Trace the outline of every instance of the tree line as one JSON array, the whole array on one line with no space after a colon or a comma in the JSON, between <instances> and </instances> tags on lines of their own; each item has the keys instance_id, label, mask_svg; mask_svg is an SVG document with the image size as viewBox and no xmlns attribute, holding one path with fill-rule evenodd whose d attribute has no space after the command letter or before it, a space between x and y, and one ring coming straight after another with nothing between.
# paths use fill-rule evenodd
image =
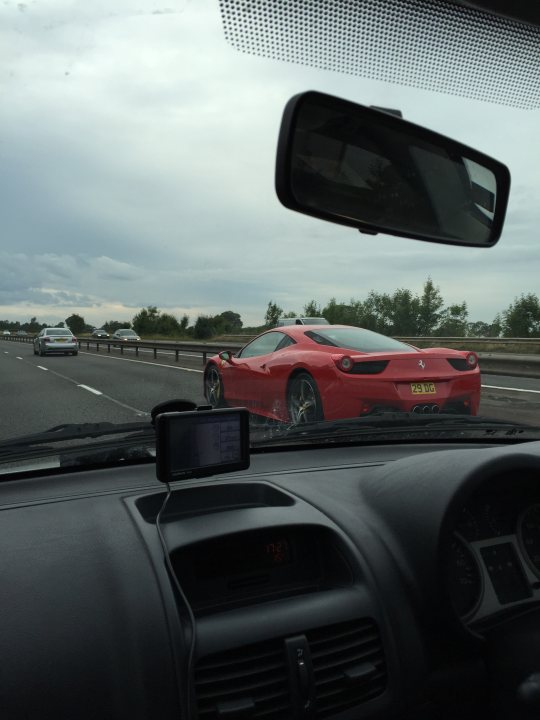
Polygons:
<instances>
[{"instance_id":1,"label":"tree line","mask_svg":"<svg viewBox=\"0 0 540 720\"><path fill-rule=\"evenodd\" d=\"M406 288L398 288L392 293L381 293L371 290L363 300L353 298L346 302L339 302L333 297L325 306L313 299L304 304L301 312L285 311L271 299L268 303L263 325L244 328L240 314L230 310L213 315L199 315L191 326L188 315L178 318L153 306L143 308L129 321L109 320L101 326L111 334L118 329L129 327L143 337L165 337L204 340L218 335L241 334L251 335L276 326L280 319L290 317L325 317L329 323L354 325L392 336L417 337L540 337L540 300L535 293L521 294L506 309L496 314L491 323L483 321L471 321L466 301L447 305L438 286L429 277L424 283L422 293L418 294ZM12 332L22 330L34 334L49 326L33 317L27 322L0 320L0 331L8 329ZM67 327L76 335L90 332L94 329L81 315L74 313L55 327Z\"/></svg>"},{"instance_id":2,"label":"tree line","mask_svg":"<svg viewBox=\"0 0 540 720\"><path fill-rule=\"evenodd\" d=\"M429 277L424 284L422 294L417 294L406 288L398 288L392 293L381 293L371 290L363 300L353 298L347 302L339 302L333 297L324 307L314 299L307 302L300 313L293 311L286 312L271 300L268 304L265 316L265 328L275 327L280 319L299 316L310 317L324 317L332 324L343 324L359 326L390 336L419 337L540 337L540 300L535 293L521 294L504 311L497 313L491 322L469 320L467 301L446 305L439 287Z\"/></svg>"}]
</instances>

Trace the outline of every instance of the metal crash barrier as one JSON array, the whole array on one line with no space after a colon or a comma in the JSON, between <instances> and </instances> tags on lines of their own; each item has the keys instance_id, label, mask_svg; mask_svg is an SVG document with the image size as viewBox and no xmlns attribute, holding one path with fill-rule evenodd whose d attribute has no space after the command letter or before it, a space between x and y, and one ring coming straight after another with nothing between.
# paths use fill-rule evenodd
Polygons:
<instances>
[{"instance_id":1,"label":"metal crash barrier","mask_svg":"<svg viewBox=\"0 0 540 720\"><path fill-rule=\"evenodd\" d=\"M409 338L399 337L398 339L420 347L449 347L457 349L477 350L481 372L485 373L521 377L540 378L540 340L531 338L448 338L424 337ZM141 349L150 349L155 360L159 353L173 354L177 363L181 354L201 354L202 364L206 364L208 357L224 350L228 350L234 353L250 341L252 336L224 336L223 340L206 343L174 341L119 341L112 339L78 338L79 349L84 347L88 350L94 347L96 352L105 351L110 354L112 349L118 349L123 356L125 349L133 349L137 358ZM0 335L0 339L12 342L33 343L34 337L30 335ZM480 350L483 346L491 349L495 346L498 352L488 352Z\"/></svg>"}]
</instances>

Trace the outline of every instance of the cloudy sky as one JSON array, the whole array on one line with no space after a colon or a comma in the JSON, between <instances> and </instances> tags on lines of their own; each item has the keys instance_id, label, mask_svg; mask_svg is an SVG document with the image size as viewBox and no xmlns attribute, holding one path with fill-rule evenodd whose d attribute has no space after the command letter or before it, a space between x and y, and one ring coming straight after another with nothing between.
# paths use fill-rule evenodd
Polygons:
<instances>
[{"instance_id":1,"label":"cloudy sky","mask_svg":"<svg viewBox=\"0 0 540 720\"><path fill-rule=\"evenodd\" d=\"M270 298L287 310L299 311L307 300L363 298L370 289L390 292L404 286L419 292L430 274L448 303L468 301L471 320L489 320L522 292L540 292L539 271L540 111L515 109L248 55L232 48L224 37L218 0L53 0L4 1L0 7L0 318L56 322L76 311L96 326L109 319L130 319L139 308L151 304L178 315L238 311L246 324L260 324ZM312 88L366 104L400 108L406 118L455 138L505 162L512 172L512 190L506 226L499 244L488 250L463 249L380 235L373 237L293 213L279 205L273 186L275 150L282 109L292 94Z\"/></svg>"}]
</instances>

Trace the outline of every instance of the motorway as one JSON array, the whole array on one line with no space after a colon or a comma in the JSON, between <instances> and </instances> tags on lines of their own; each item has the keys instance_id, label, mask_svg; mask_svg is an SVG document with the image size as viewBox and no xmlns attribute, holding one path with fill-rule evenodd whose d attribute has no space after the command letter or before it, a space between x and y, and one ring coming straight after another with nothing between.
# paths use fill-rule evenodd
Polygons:
<instances>
[{"instance_id":1,"label":"motorway","mask_svg":"<svg viewBox=\"0 0 540 720\"><path fill-rule=\"evenodd\" d=\"M155 361L152 350L141 349L137 358L133 349L125 348L122 356L118 349L111 349L110 355L103 346L100 351L81 349L77 357L60 355L34 356L32 343L2 342L0 346L0 440L23 434L42 431L58 424L107 421L117 423L148 419L151 407L166 399L181 398L204 404L202 376L203 366L200 354L181 353L177 364L173 353L159 353ZM481 415L540 425L540 379L487 375L482 375Z\"/></svg>"}]
</instances>

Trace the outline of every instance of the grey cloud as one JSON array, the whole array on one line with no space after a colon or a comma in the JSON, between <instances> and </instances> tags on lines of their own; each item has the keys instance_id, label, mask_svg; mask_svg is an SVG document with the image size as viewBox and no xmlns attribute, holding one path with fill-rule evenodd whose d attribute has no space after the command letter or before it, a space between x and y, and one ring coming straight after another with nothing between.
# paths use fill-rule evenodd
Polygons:
<instances>
[{"instance_id":1,"label":"grey cloud","mask_svg":"<svg viewBox=\"0 0 540 720\"><path fill-rule=\"evenodd\" d=\"M308 299L363 297L371 289L389 292L402 285L418 291L429 274L449 301L468 299L473 317L488 319L523 289L535 289L540 250L535 237L540 218L535 187L540 150L523 139L535 136L539 114L518 112L521 132L504 134L495 128L515 125L516 111L427 93L244 56L229 49L221 34L218 3L168 3L180 15L160 17L155 2L114 2L114 10L104 0L75 7L69 0L60 0L11 14L11 30L0 30L0 64L8 75L0 76L6 91L1 117L0 214L4 249L19 251L0 263L2 302L70 303L79 293L88 307L138 308L144 305L212 312L227 307L238 310L247 321L260 323L269 298L297 311ZM506 231L498 246L488 251L465 250L381 236L371 237L295 214L279 206L273 187L275 148L282 107L292 94L313 87L362 102L400 107L407 118L473 145L511 164L513 187Z\"/></svg>"}]
</instances>

